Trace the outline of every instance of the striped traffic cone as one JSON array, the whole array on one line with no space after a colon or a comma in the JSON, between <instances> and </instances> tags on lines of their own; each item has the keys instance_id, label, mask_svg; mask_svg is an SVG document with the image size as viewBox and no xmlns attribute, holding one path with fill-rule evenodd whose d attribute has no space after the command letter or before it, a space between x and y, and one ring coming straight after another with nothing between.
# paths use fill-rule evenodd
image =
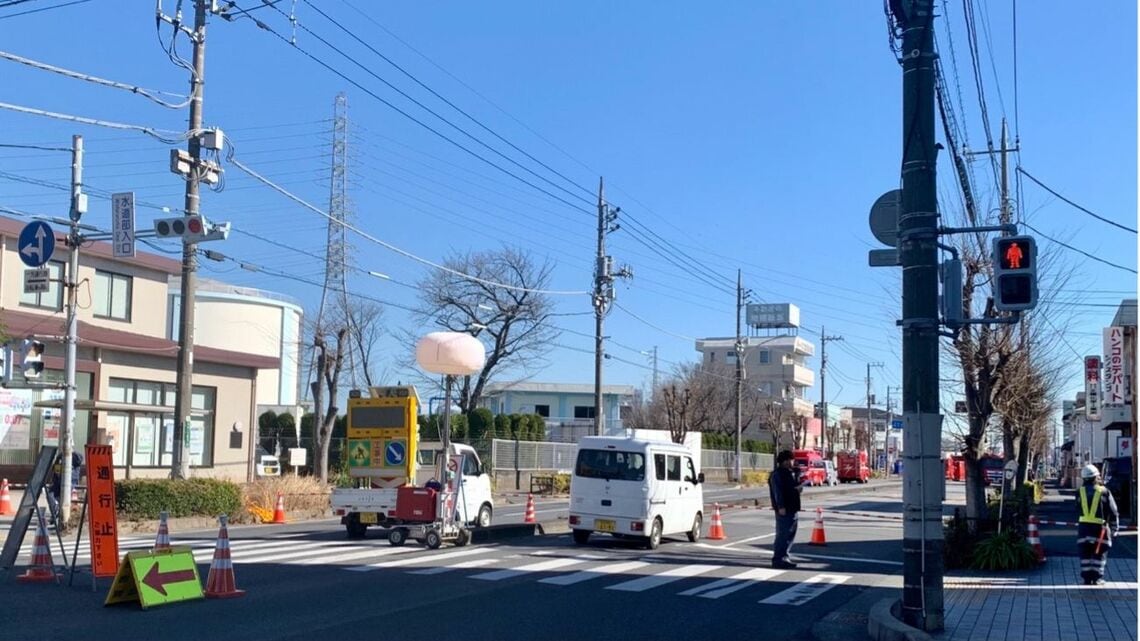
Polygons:
<instances>
[{"instance_id":1,"label":"striped traffic cone","mask_svg":"<svg viewBox=\"0 0 1140 641\"><path fill-rule=\"evenodd\" d=\"M0 516L12 515L15 513L12 506L8 480L5 477L0 483Z\"/></svg>"},{"instance_id":2,"label":"striped traffic cone","mask_svg":"<svg viewBox=\"0 0 1140 641\"><path fill-rule=\"evenodd\" d=\"M723 540L727 538L722 521L719 503L714 504L714 513L708 534L706 538L710 540Z\"/></svg>"},{"instance_id":3,"label":"striped traffic cone","mask_svg":"<svg viewBox=\"0 0 1140 641\"><path fill-rule=\"evenodd\" d=\"M287 523L286 519L283 495L278 491L274 512L274 515L272 523L277 524L283 524Z\"/></svg>"},{"instance_id":4,"label":"striped traffic cone","mask_svg":"<svg viewBox=\"0 0 1140 641\"><path fill-rule=\"evenodd\" d=\"M56 574L50 550L50 545L42 508L37 507L38 524L35 539L31 566L26 570L25 574L17 577L19 582L48 582L53 581L60 582L59 576Z\"/></svg>"},{"instance_id":5,"label":"striped traffic cone","mask_svg":"<svg viewBox=\"0 0 1140 641\"><path fill-rule=\"evenodd\" d=\"M219 516L220 528L214 556L210 568L204 593L207 598L230 598L243 596L246 591L237 589L231 555L227 526L228 519L226 515Z\"/></svg>"},{"instance_id":6,"label":"striped traffic cone","mask_svg":"<svg viewBox=\"0 0 1140 641\"><path fill-rule=\"evenodd\" d=\"M154 552L171 549L171 544L168 526L168 512L162 511L160 514L160 521L158 531L153 549Z\"/></svg>"},{"instance_id":7,"label":"striped traffic cone","mask_svg":"<svg viewBox=\"0 0 1140 641\"><path fill-rule=\"evenodd\" d=\"M1026 540L1033 547L1038 563L1042 563L1046 562L1046 557L1040 537L1038 527L1038 522L1036 516L1030 515L1028 519L1028 524Z\"/></svg>"},{"instance_id":8,"label":"striped traffic cone","mask_svg":"<svg viewBox=\"0 0 1140 641\"><path fill-rule=\"evenodd\" d=\"M535 507L532 493L528 493L528 498L525 511L524 522L528 524L536 523Z\"/></svg>"},{"instance_id":9,"label":"striped traffic cone","mask_svg":"<svg viewBox=\"0 0 1140 641\"><path fill-rule=\"evenodd\" d=\"M825 546L826 542L822 512L822 508L817 508L817 516L809 544L812 545Z\"/></svg>"}]
</instances>

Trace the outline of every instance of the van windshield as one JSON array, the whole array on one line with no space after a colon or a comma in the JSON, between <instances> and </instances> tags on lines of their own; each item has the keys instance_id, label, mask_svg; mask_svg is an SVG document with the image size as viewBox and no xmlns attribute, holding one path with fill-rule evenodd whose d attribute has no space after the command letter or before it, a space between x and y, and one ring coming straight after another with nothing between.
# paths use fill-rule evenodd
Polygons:
<instances>
[{"instance_id":1,"label":"van windshield","mask_svg":"<svg viewBox=\"0 0 1140 641\"><path fill-rule=\"evenodd\" d=\"M609 480L642 481L645 479L645 458L641 453L611 450L585 449L579 449L575 472L577 476L587 478L603 478Z\"/></svg>"}]
</instances>

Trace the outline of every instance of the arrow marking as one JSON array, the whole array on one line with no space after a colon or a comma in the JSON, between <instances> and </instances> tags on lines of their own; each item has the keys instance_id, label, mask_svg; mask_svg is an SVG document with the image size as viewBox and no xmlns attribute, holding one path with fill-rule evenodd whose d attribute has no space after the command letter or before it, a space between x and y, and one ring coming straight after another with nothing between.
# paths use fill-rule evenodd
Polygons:
<instances>
[{"instance_id":1,"label":"arrow marking","mask_svg":"<svg viewBox=\"0 0 1140 641\"><path fill-rule=\"evenodd\" d=\"M143 579L143 583L164 596L167 596L165 585L173 583L178 583L197 579L193 570L179 570L168 572L159 572L157 560L147 572Z\"/></svg>"}]
</instances>

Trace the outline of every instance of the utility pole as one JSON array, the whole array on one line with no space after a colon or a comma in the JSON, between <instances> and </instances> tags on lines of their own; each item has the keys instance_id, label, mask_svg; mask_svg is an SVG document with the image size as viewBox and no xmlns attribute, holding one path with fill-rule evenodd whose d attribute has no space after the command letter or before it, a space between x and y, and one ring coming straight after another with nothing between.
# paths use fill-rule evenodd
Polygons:
<instances>
[{"instance_id":1,"label":"utility pole","mask_svg":"<svg viewBox=\"0 0 1140 641\"><path fill-rule=\"evenodd\" d=\"M826 369L827 365L826 346L827 342L832 341L843 341L843 336L827 336L825 328L821 326L820 338L821 344L820 386L821 392L820 408L821 418L821 449L825 458L829 458L827 447L828 413L826 390ZM832 442L832 450L836 445Z\"/></svg>"},{"instance_id":2,"label":"utility pole","mask_svg":"<svg viewBox=\"0 0 1140 641\"><path fill-rule=\"evenodd\" d=\"M594 435L604 434L604 414L602 389L603 371L603 361L605 357L603 328L604 320L616 295L613 285L615 278L632 278L632 270L625 265L614 273L612 257L605 254L605 236L621 227L616 221L621 208L611 208L604 199L604 180L599 178L598 205L597 248L593 300L596 320L595 343L595 402Z\"/></svg>"},{"instance_id":3,"label":"utility pole","mask_svg":"<svg viewBox=\"0 0 1140 641\"><path fill-rule=\"evenodd\" d=\"M892 438L893 411L892 390L898 390L898 387L887 386L886 410L887 414L886 424L887 434L888 450L890 439ZM888 473L893 462L891 457L888 453ZM894 458L897 458L897 453L898 447L896 444L896 454Z\"/></svg>"},{"instance_id":4,"label":"utility pole","mask_svg":"<svg viewBox=\"0 0 1140 641\"><path fill-rule=\"evenodd\" d=\"M741 315L744 296L742 282L742 273L739 268L736 292L736 306L735 310L736 332L734 345L736 357L735 380L735 452L734 481L739 482L741 477L742 405L744 370L743 364L745 347L743 338L741 334Z\"/></svg>"},{"instance_id":5,"label":"utility pole","mask_svg":"<svg viewBox=\"0 0 1140 641\"><path fill-rule=\"evenodd\" d=\"M652 396L655 400L655 395L659 385L658 368L658 346L654 345L652 354L653 360L653 367L652 382L653 386L652 391Z\"/></svg>"},{"instance_id":6,"label":"utility pole","mask_svg":"<svg viewBox=\"0 0 1140 641\"><path fill-rule=\"evenodd\" d=\"M196 298L197 244L193 242L184 242L180 287L179 348L176 374L177 388L174 413L172 465L171 478L187 478L189 474L189 450L192 397L194 322ZM199 182L202 178L200 133L202 129L206 23L210 0L195 0L195 20L191 38L193 42L193 70L190 81L190 97L188 135L188 151L192 165L185 181L184 213L187 218L199 214Z\"/></svg>"},{"instance_id":7,"label":"utility pole","mask_svg":"<svg viewBox=\"0 0 1140 641\"><path fill-rule=\"evenodd\" d=\"M872 418L872 406L874 398L872 392L871 367L882 367L884 363L878 362L873 363L867 363L866 390L867 428L871 443L870 447L872 460L872 470L878 470L877 441L877 435Z\"/></svg>"},{"instance_id":8,"label":"utility pole","mask_svg":"<svg viewBox=\"0 0 1140 641\"><path fill-rule=\"evenodd\" d=\"M903 154L901 175L902 191L898 230L899 257L903 275L902 312L903 350L902 358L904 441L907 445L904 458L904 574L901 616L903 622L930 633L944 629L942 499L940 448L942 420L939 395L938 221L934 105L935 98L933 0L904 0L894 4L892 12L903 33L902 55L903 79Z\"/></svg>"},{"instance_id":9,"label":"utility pole","mask_svg":"<svg viewBox=\"0 0 1140 641\"><path fill-rule=\"evenodd\" d=\"M61 468L60 481L60 519L63 531L68 529L71 510L71 493L72 477L79 472L72 468L76 390L77 294L80 239L79 222L86 209L86 198L82 191L83 157L83 136L73 135L72 140L71 192L69 216L70 229L67 241L69 248L68 268L64 277L66 293L66 330L65 343L64 404L62 410L60 436Z\"/></svg>"}]
</instances>

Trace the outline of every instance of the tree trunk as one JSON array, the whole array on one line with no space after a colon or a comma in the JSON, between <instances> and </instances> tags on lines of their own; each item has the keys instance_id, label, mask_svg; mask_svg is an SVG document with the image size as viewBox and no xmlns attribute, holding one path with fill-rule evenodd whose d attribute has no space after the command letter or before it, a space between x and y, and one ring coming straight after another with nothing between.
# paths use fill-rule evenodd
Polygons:
<instances>
[{"instance_id":1,"label":"tree trunk","mask_svg":"<svg viewBox=\"0 0 1140 641\"><path fill-rule=\"evenodd\" d=\"M1017 478L1021 484L1028 481L1029 458L1030 441L1028 429L1021 434L1019 439L1017 456L1018 466Z\"/></svg>"},{"instance_id":2,"label":"tree trunk","mask_svg":"<svg viewBox=\"0 0 1140 641\"><path fill-rule=\"evenodd\" d=\"M972 533L976 533L981 523L981 519L986 516L984 512L986 504L985 499L984 473L978 458L978 449L968 446L964 453L964 457L966 472L965 490L966 494L966 513L968 527Z\"/></svg>"}]
</instances>

